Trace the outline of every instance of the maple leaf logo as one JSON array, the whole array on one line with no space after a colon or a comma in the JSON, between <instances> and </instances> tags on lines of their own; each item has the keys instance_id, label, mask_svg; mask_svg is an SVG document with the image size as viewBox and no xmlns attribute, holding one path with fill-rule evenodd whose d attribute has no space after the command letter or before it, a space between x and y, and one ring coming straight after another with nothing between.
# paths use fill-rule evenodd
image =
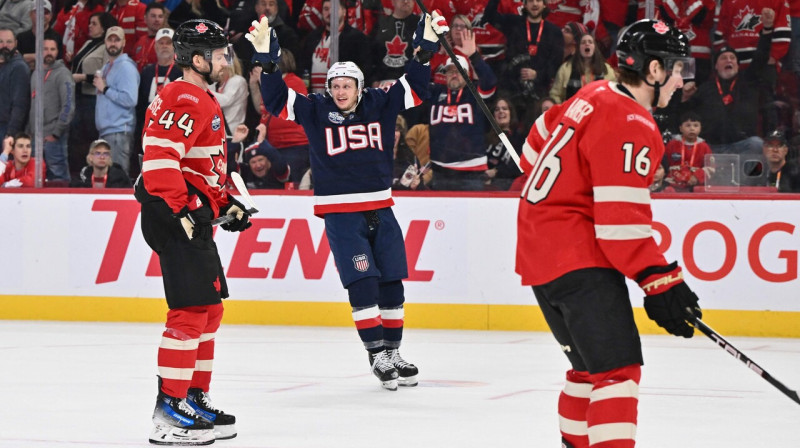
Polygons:
<instances>
[{"instance_id":1,"label":"maple leaf logo","mask_svg":"<svg viewBox=\"0 0 800 448\"><path fill-rule=\"evenodd\" d=\"M665 22L659 21L653 25L654 30L658 33L660 34L664 34L668 32L669 30L669 26L664 23Z\"/></svg>"},{"instance_id":2,"label":"maple leaf logo","mask_svg":"<svg viewBox=\"0 0 800 448\"><path fill-rule=\"evenodd\" d=\"M385 44L387 51L387 56L400 56L404 55L408 44L401 39L399 35L396 35L393 39Z\"/></svg>"},{"instance_id":3,"label":"maple leaf logo","mask_svg":"<svg viewBox=\"0 0 800 448\"><path fill-rule=\"evenodd\" d=\"M227 161L225 157L224 151L220 149L215 153L210 155L212 163L211 171L214 175L206 177L211 181L209 185L218 185L221 189L224 182L220 182L227 173Z\"/></svg>"},{"instance_id":4,"label":"maple leaf logo","mask_svg":"<svg viewBox=\"0 0 800 448\"><path fill-rule=\"evenodd\" d=\"M755 11L751 6L746 6L740 9L738 13L735 17L735 31L755 31L756 26L760 23L761 16L755 13Z\"/></svg>"},{"instance_id":5,"label":"maple leaf logo","mask_svg":"<svg viewBox=\"0 0 800 448\"><path fill-rule=\"evenodd\" d=\"M215 289L218 293L221 291L221 283L219 279L219 276L217 276L217 277L213 283L213 285Z\"/></svg>"},{"instance_id":6,"label":"maple leaf logo","mask_svg":"<svg viewBox=\"0 0 800 448\"><path fill-rule=\"evenodd\" d=\"M200 34L205 33L208 29L208 27L203 23L199 23L195 28Z\"/></svg>"}]
</instances>

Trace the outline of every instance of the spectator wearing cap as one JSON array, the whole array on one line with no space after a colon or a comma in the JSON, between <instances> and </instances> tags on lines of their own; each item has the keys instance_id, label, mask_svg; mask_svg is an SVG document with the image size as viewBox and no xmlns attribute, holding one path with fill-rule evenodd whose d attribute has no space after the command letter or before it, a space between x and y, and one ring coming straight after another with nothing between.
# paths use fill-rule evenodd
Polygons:
<instances>
[{"instance_id":1,"label":"spectator wearing cap","mask_svg":"<svg viewBox=\"0 0 800 448\"><path fill-rule=\"evenodd\" d=\"M147 28L144 17L147 5L137 0L110 0L109 5L114 5L110 12L116 19L120 27L124 30L125 38L125 46L123 51L132 58L135 56L134 51L134 47L139 38L147 34Z\"/></svg>"},{"instance_id":2,"label":"spectator wearing cap","mask_svg":"<svg viewBox=\"0 0 800 448\"><path fill-rule=\"evenodd\" d=\"M290 168L276 148L275 148L265 140L259 143L255 143L246 148L243 156L245 166L242 167L242 176L248 188L257 189L285 189L285 183L290 179Z\"/></svg>"},{"instance_id":3,"label":"spectator wearing cap","mask_svg":"<svg viewBox=\"0 0 800 448\"><path fill-rule=\"evenodd\" d=\"M157 1L153 1L146 6L145 13L145 21L147 32L136 41L133 52L133 58L136 63L140 73L146 65L156 63L158 58L155 46L158 31L163 28L166 22L166 8L163 3Z\"/></svg>"},{"instance_id":4,"label":"spectator wearing cap","mask_svg":"<svg viewBox=\"0 0 800 448\"><path fill-rule=\"evenodd\" d=\"M796 159L792 160L787 160L788 150L788 143L784 134L780 131L774 131L765 137L762 150L768 171L767 174L767 186L776 187L779 192L800 192L800 165Z\"/></svg>"},{"instance_id":5,"label":"spectator wearing cap","mask_svg":"<svg viewBox=\"0 0 800 448\"><path fill-rule=\"evenodd\" d=\"M0 87L0 135L0 139L8 135L12 136L24 130L27 115L30 108L30 82L29 69L17 51L17 40L14 32L10 29L0 27Z\"/></svg>"},{"instance_id":6,"label":"spectator wearing cap","mask_svg":"<svg viewBox=\"0 0 800 448\"><path fill-rule=\"evenodd\" d=\"M35 65L36 39L35 33L36 23L36 4L35 0L29 0L27 4L29 5L29 15L31 28L21 32L17 36L18 46L18 50L32 71ZM54 39L58 44L59 53L58 58L62 58L62 37L59 33L52 29L50 25L52 20L52 7L49 0L43 0L44 18L44 39Z\"/></svg>"},{"instance_id":7,"label":"spectator wearing cap","mask_svg":"<svg viewBox=\"0 0 800 448\"><path fill-rule=\"evenodd\" d=\"M42 67L37 67L31 76L32 91L31 95L33 99L39 94L43 99L42 121L44 146L43 152L47 167L47 181L69 182L70 178L67 143L70 124L74 115L75 107L75 84L70 71L58 57L59 46L57 41L46 37L43 40L43 62ZM35 128L35 114L32 106L29 116L28 131L31 135ZM33 87L33 80L40 76L42 80L42 92L37 92Z\"/></svg>"},{"instance_id":8,"label":"spectator wearing cap","mask_svg":"<svg viewBox=\"0 0 800 448\"><path fill-rule=\"evenodd\" d=\"M70 187L87 188L129 188L133 186L129 177L118 164L112 162L112 151L108 142L99 138L91 143L88 154L86 158L87 165L82 168L78 176L71 183Z\"/></svg>"},{"instance_id":9,"label":"spectator wearing cap","mask_svg":"<svg viewBox=\"0 0 800 448\"><path fill-rule=\"evenodd\" d=\"M703 124L701 136L707 141L714 154L757 154L761 152L762 140L757 135L759 88L762 72L767 64L771 42L771 31L762 30L758 45L752 64L745 70L740 72L738 56L732 47L724 47L716 55L713 78L698 87L695 82L684 83L680 107L681 113L690 110L697 112Z\"/></svg>"},{"instance_id":10,"label":"spectator wearing cap","mask_svg":"<svg viewBox=\"0 0 800 448\"><path fill-rule=\"evenodd\" d=\"M79 169L83 164L85 154L82 150L99 136L95 122L95 115L97 91L93 84L95 73L100 70L107 61L107 56L105 48L105 36L106 30L116 25L116 21L109 13L101 12L91 15L88 22L89 38L74 56L71 69L73 78L76 84L76 107L75 116L70 126L69 143L69 163L73 170Z\"/></svg>"},{"instance_id":11,"label":"spectator wearing cap","mask_svg":"<svg viewBox=\"0 0 800 448\"><path fill-rule=\"evenodd\" d=\"M459 64L464 71L471 76L470 62L478 76L477 91L484 100L492 96L496 90L497 79L489 66L477 53L474 37L465 39L461 49L469 58L457 55L456 61L448 60L445 64L447 85L433 85L431 89L430 125L429 129L431 158L433 173L430 189L439 190L464 190L469 191L482 190L484 185L484 172L488 169L484 135L490 126L487 119L479 108L477 101L466 87L466 81L454 64Z\"/></svg>"},{"instance_id":12,"label":"spectator wearing cap","mask_svg":"<svg viewBox=\"0 0 800 448\"><path fill-rule=\"evenodd\" d=\"M31 25L29 16L30 0L7 0L0 9L0 29L9 29L16 35L25 30L30 29Z\"/></svg>"},{"instance_id":13,"label":"spectator wearing cap","mask_svg":"<svg viewBox=\"0 0 800 448\"><path fill-rule=\"evenodd\" d=\"M616 78L614 70L605 60L597 47L593 34L582 34L579 43L579 48L570 60L561 65L549 93L551 98L561 103L569 99L583 86L594 81L604 79L615 82Z\"/></svg>"},{"instance_id":14,"label":"spectator wearing cap","mask_svg":"<svg viewBox=\"0 0 800 448\"><path fill-rule=\"evenodd\" d=\"M105 44L108 61L94 78L93 82L97 90L97 104L95 116L95 120L100 138L108 141L112 149L113 161L121 166L125 172L129 173L131 151L136 120L135 109L137 102L140 77L135 64L131 58L122 51L125 45L125 35L123 29L117 25L106 30Z\"/></svg>"},{"instance_id":15,"label":"spectator wearing cap","mask_svg":"<svg viewBox=\"0 0 800 448\"><path fill-rule=\"evenodd\" d=\"M86 41L90 38L89 33L89 21L92 14L97 13L104 12L104 2L101 0L66 0L57 15L52 28L63 37L63 53L65 63L71 64L74 56L83 46Z\"/></svg>"}]
</instances>

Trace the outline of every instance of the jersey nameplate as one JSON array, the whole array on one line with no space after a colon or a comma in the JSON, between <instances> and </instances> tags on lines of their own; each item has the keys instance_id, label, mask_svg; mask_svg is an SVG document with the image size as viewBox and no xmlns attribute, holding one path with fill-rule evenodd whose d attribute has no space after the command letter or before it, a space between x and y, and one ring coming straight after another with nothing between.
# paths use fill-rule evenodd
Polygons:
<instances>
[{"instance_id":1,"label":"jersey nameplate","mask_svg":"<svg viewBox=\"0 0 800 448\"><path fill-rule=\"evenodd\" d=\"M593 106L583 99L579 98L574 101L570 106L564 115L577 123L581 123L581 120L593 112Z\"/></svg>"}]
</instances>

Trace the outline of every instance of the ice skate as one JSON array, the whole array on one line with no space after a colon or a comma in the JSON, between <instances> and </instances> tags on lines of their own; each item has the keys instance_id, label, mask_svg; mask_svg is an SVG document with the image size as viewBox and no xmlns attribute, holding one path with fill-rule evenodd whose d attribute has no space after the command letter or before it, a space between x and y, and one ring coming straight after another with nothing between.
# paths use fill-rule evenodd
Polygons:
<instances>
[{"instance_id":1,"label":"ice skate","mask_svg":"<svg viewBox=\"0 0 800 448\"><path fill-rule=\"evenodd\" d=\"M418 368L414 365L404 360L400 355L398 349L387 349L386 351L389 361L398 372L398 386L412 387L417 385L418 381L417 377L418 373Z\"/></svg>"},{"instance_id":2,"label":"ice skate","mask_svg":"<svg viewBox=\"0 0 800 448\"><path fill-rule=\"evenodd\" d=\"M233 439L237 434L235 426L235 416L226 413L213 407L209 395L198 388L189 388L186 402L198 415L214 424L214 435L217 440Z\"/></svg>"},{"instance_id":3,"label":"ice skate","mask_svg":"<svg viewBox=\"0 0 800 448\"><path fill-rule=\"evenodd\" d=\"M184 399L169 396L163 393L159 392L153 416L154 427L149 438L150 443L160 445L173 445L184 446L207 445L215 443L214 424L198 416Z\"/></svg>"},{"instance_id":4,"label":"ice skate","mask_svg":"<svg viewBox=\"0 0 800 448\"><path fill-rule=\"evenodd\" d=\"M382 387L388 390L396 391L398 386L398 372L389 361L386 351L382 351L377 353L369 353L369 357L371 365L372 373L382 382Z\"/></svg>"}]
</instances>

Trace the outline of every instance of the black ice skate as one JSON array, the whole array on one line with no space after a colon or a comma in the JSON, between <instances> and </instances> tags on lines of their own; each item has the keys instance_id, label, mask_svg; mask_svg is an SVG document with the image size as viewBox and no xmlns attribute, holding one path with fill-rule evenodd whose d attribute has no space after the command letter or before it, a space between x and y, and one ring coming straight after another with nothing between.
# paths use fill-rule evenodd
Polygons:
<instances>
[{"instance_id":1,"label":"black ice skate","mask_svg":"<svg viewBox=\"0 0 800 448\"><path fill-rule=\"evenodd\" d=\"M200 417L213 423L214 427L214 435L217 440L233 439L237 434L235 427L235 416L223 412L213 407L211 403L209 395L198 388L189 388L186 402Z\"/></svg>"},{"instance_id":2,"label":"black ice skate","mask_svg":"<svg viewBox=\"0 0 800 448\"><path fill-rule=\"evenodd\" d=\"M179 445L183 446L206 445L212 444L215 440L213 423L202 418L187 404L186 400L164 394L159 388L159 392L153 416L154 427L150 435L149 442L158 445ZM161 382L159 377L159 387Z\"/></svg>"},{"instance_id":3,"label":"black ice skate","mask_svg":"<svg viewBox=\"0 0 800 448\"><path fill-rule=\"evenodd\" d=\"M398 372L398 385L401 386L412 387L418 384L417 376L418 374L418 368L414 365L404 360L399 353L399 349L387 349L386 351L389 361Z\"/></svg>"},{"instance_id":4,"label":"black ice skate","mask_svg":"<svg viewBox=\"0 0 800 448\"><path fill-rule=\"evenodd\" d=\"M396 391L398 386L398 372L389 361L386 351L382 351L377 353L369 353L369 358L371 365L372 373L382 382L382 387L389 390Z\"/></svg>"}]
</instances>

